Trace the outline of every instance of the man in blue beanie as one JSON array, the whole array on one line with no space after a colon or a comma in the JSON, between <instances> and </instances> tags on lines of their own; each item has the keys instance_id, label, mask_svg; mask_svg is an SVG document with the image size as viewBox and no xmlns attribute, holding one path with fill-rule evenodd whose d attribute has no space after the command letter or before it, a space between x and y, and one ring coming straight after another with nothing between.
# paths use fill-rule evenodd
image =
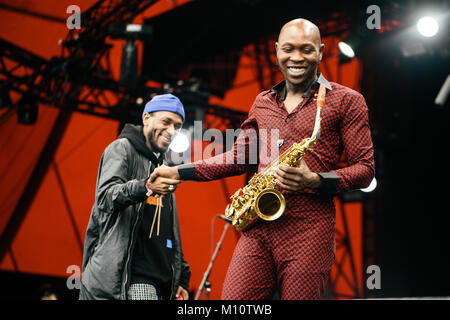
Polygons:
<instances>
[{"instance_id":1,"label":"man in blue beanie","mask_svg":"<svg viewBox=\"0 0 450 320\"><path fill-rule=\"evenodd\" d=\"M175 179L162 178L150 183L149 178L154 169L163 163L164 157L172 139L182 127L185 115L183 105L178 98L170 94L156 95L145 106L142 116L142 126L126 124L119 137L106 148L101 158L98 173L95 199L86 233L84 247L80 299L110 299L131 300L188 299L188 290L190 275L189 266L183 257L176 204L173 192L180 181Z\"/></svg>"},{"instance_id":2,"label":"man in blue beanie","mask_svg":"<svg viewBox=\"0 0 450 320\"><path fill-rule=\"evenodd\" d=\"M146 104L142 114L143 122L143 132L146 139L147 146L154 152L159 153L164 153L170 144L172 137L181 129L185 116L183 105L178 98L171 94L165 94L161 95L157 95Z\"/></svg>"}]
</instances>

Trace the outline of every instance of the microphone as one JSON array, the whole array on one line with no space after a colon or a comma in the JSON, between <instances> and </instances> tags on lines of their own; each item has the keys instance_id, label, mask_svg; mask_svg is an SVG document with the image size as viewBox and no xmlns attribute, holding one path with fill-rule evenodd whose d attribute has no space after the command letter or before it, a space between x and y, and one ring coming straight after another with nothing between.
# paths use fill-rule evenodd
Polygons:
<instances>
[{"instance_id":1,"label":"microphone","mask_svg":"<svg viewBox=\"0 0 450 320\"><path fill-rule=\"evenodd\" d=\"M221 219L226 221L227 222L231 223L233 221L231 219L226 217L227 216L221 215L217 215L217 217L219 217Z\"/></svg>"}]
</instances>

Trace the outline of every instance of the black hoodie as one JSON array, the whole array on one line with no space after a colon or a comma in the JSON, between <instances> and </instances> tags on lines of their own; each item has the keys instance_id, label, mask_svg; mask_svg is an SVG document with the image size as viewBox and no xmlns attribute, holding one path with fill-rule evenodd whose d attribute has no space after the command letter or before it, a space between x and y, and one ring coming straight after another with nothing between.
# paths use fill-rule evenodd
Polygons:
<instances>
[{"instance_id":1,"label":"black hoodie","mask_svg":"<svg viewBox=\"0 0 450 320\"><path fill-rule=\"evenodd\" d=\"M164 155L162 152L159 158L152 152L146 144L146 140L143 133L143 128L141 125L125 124L125 125L118 138L127 138L138 152L146 157L156 166L163 163Z\"/></svg>"},{"instance_id":2,"label":"black hoodie","mask_svg":"<svg viewBox=\"0 0 450 320\"><path fill-rule=\"evenodd\" d=\"M86 232L84 244L80 296L81 300L106 299L112 299L123 300L128 298L127 293L130 284L134 250L140 226L149 226L143 220L147 197L145 183L153 168L162 161L162 157L156 158L146 146L141 126L127 125L121 133L121 138L111 142L104 151L100 160L96 185L95 198ZM172 194L163 198L171 199L171 203L162 209L169 208L173 217L172 226L174 263L168 269L167 264L164 272L173 272L170 298L174 298L178 285L188 290L190 275L189 266L183 255L175 196ZM167 230L161 220L160 236L152 238L164 239L161 233ZM167 242L160 247L161 251L167 249ZM157 269L150 266L145 267L157 273ZM162 211L161 218L165 217ZM147 239L149 235L144 233Z\"/></svg>"},{"instance_id":3,"label":"black hoodie","mask_svg":"<svg viewBox=\"0 0 450 320\"><path fill-rule=\"evenodd\" d=\"M147 283L155 286L159 295L165 299L169 299L171 291L171 286L173 274L173 264L174 260L173 249L173 243L174 239L173 232L173 215L171 195L163 197L163 206L160 214L159 235L157 235L158 230L158 219L156 218L151 238L149 238L150 230L154 219L156 206L147 203L144 208L144 213L137 228L138 231L131 261L131 284L136 283ZM136 150L147 158L152 162L151 171L157 166L163 162L164 154L161 154L159 158L148 148L141 126L129 124L126 124L119 137L128 139Z\"/></svg>"}]
</instances>

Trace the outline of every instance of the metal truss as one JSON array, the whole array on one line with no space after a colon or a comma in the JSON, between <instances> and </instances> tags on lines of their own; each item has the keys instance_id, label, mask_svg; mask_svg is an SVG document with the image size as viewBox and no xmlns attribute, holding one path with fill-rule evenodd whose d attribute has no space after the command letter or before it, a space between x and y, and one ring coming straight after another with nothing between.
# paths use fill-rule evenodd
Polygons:
<instances>
[{"instance_id":1,"label":"metal truss","mask_svg":"<svg viewBox=\"0 0 450 320\"><path fill-rule=\"evenodd\" d=\"M339 200L339 205L340 219L342 222L342 228L336 227L335 239L336 243L336 260L333 266L335 270L333 278L329 280L328 288L329 292L326 294L333 299L349 299L362 298L364 293L360 292L359 287L363 279L359 277L356 270L355 259L353 252L348 225L349 216L345 208L345 196L341 196ZM338 283L343 282L347 285L347 292L340 291L338 288ZM349 265L349 270L345 267Z\"/></svg>"},{"instance_id":2,"label":"metal truss","mask_svg":"<svg viewBox=\"0 0 450 320\"><path fill-rule=\"evenodd\" d=\"M0 86L7 86L9 90L25 95L32 96L35 100L44 104L67 110L80 112L121 121L132 121L139 118L142 106L136 105L136 99L142 97L147 98L155 94L167 92L167 89L141 86L136 90L131 91L123 87L111 77L109 51L112 46L104 42L108 35L109 26L113 24L130 23L135 16L156 2L155 0L139 1L101 0L81 15L82 28L78 30L70 30L66 38L61 42L62 50L61 56L47 60L4 40L0 40ZM236 129L245 118L246 114L220 106L210 104L206 101L202 101L202 105L197 106L205 114L213 115L223 119L224 125L229 125ZM185 88L174 86L169 91L183 95L186 91ZM191 92L190 97L195 96L196 92ZM188 103L193 99L188 98Z\"/></svg>"},{"instance_id":3,"label":"metal truss","mask_svg":"<svg viewBox=\"0 0 450 320\"><path fill-rule=\"evenodd\" d=\"M37 190L45 175L45 169L50 166L61 137L69 121L71 112L75 111L122 121L136 119L140 114L142 106L138 109L136 103L137 97L149 97L153 94L168 92L163 88L156 88L145 86L134 92L128 91L112 78L110 70L109 52L111 45L105 43L109 27L113 23L130 23L135 16L157 1L132 1L112 0L100 0L81 16L82 29L70 31L65 40L61 42L62 50L61 56L47 60L7 41L0 39L0 88L17 93L22 97L26 96L36 101L62 110L46 144L33 174L24 190ZM10 246L33 200L27 192L22 195L0 238L0 261L9 250ZM212 114L223 119L225 125L237 127L246 114L219 106L211 105L203 100L201 106L205 114ZM8 108L12 110L17 107L17 102ZM1 114L6 118L11 112ZM177 92L183 88L171 88Z\"/></svg>"},{"instance_id":4,"label":"metal truss","mask_svg":"<svg viewBox=\"0 0 450 320\"><path fill-rule=\"evenodd\" d=\"M116 119L127 118L131 111L122 107L124 98L128 98L126 90L113 80L110 72L109 51L112 46L105 43L109 27L113 23L124 23L129 22L138 14L157 1L138 1L101 0L96 3L81 16L82 28L78 30L70 30L65 40L61 42L62 50L61 56L47 60L37 56L30 52L3 40L0 41L0 85L24 95L30 96L38 102L65 109ZM152 88L147 88L147 91L155 92Z\"/></svg>"}]
</instances>

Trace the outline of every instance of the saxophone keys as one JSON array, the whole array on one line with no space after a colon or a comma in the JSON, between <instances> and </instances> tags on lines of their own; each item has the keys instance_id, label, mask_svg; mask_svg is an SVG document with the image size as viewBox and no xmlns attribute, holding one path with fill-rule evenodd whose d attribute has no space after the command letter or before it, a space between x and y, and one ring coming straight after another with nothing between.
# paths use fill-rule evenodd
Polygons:
<instances>
[{"instance_id":1,"label":"saxophone keys","mask_svg":"<svg viewBox=\"0 0 450 320\"><path fill-rule=\"evenodd\" d=\"M235 212L235 208L227 206L225 213L225 215L227 218L231 218L234 217Z\"/></svg>"}]
</instances>

